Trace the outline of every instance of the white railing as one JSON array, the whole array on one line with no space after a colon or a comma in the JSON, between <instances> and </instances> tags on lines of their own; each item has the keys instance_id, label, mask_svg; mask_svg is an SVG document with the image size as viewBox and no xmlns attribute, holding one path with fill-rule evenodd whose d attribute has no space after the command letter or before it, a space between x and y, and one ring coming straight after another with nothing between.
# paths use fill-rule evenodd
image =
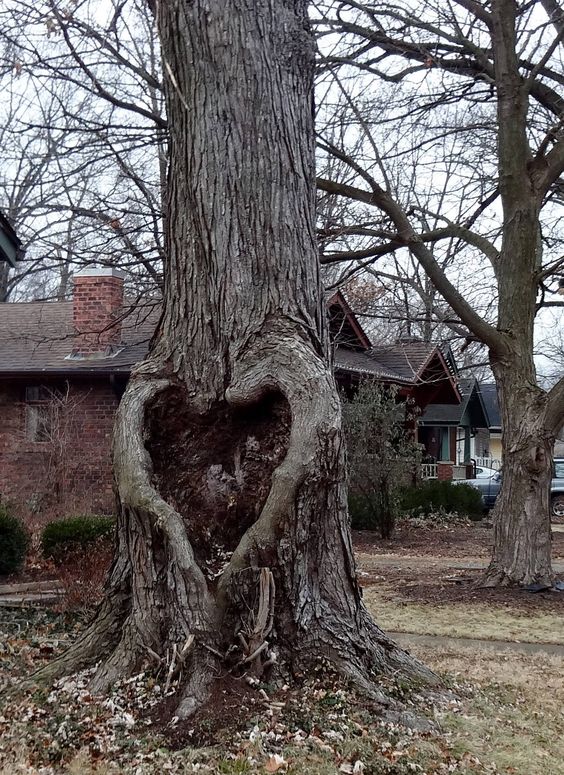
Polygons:
<instances>
[{"instance_id":1,"label":"white railing","mask_svg":"<svg viewBox=\"0 0 564 775\"><path fill-rule=\"evenodd\" d=\"M495 470L501 470L501 461L498 459L487 457L475 457L476 465L481 467L494 469Z\"/></svg>"},{"instance_id":2,"label":"white railing","mask_svg":"<svg viewBox=\"0 0 564 775\"><path fill-rule=\"evenodd\" d=\"M421 465L421 475L422 479L437 479L437 463L426 463Z\"/></svg>"}]
</instances>

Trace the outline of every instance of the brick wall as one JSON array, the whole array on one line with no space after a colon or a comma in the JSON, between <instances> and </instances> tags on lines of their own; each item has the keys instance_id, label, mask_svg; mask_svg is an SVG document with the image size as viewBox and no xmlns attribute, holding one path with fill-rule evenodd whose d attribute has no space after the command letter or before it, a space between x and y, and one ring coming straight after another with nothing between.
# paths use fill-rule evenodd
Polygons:
<instances>
[{"instance_id":1,"label":"brick wall","mask_svg":"<svg viewBox=\"0 0 564 775\"><path fill-rule=\"evenodd\" d=\"M449 481L453 479L454 467L453 461L438 461L437 466L437 479L440 481Z\"/></svg>"},{"instance_id":2,"label":"brick wall","mask_svg":"<svg viewBox=\"0 0 564 775\"><path fill-rule=\"evenodd\" d=\"M113 501L110 451L112 428L118 400L108 382L71 383L46 381L39 383L30 380L25 382L3 383L0 387L0 496L13 502L18 512L47 520L56 516L113 511ZM44 429L41 441L33 440L30 418L35 406L52 418ZM26 387L39 386L43 387L41 401L26 400Z\"/></svg>"}]
</instances>

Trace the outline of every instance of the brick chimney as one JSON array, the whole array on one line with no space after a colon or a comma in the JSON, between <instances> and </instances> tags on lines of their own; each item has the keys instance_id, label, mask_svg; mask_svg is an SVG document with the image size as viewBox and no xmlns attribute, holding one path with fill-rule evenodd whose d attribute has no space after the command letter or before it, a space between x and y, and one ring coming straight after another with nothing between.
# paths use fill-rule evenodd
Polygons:
<instances>
[{"instance_id":1,"label":"brick chimney","mask_svg":"<svg viewBox=\"0 0 564 775\"><path fill-rule=\"evenodd\" d=\"M75 331L75 339L72 357L80 357L111 354L112 350L121 345L121 323L120 316L123 306L123 272L112 268L102 268L98 269L86 269L74 274L73 283L73 323Z\"/></svg>"}]
</instances>

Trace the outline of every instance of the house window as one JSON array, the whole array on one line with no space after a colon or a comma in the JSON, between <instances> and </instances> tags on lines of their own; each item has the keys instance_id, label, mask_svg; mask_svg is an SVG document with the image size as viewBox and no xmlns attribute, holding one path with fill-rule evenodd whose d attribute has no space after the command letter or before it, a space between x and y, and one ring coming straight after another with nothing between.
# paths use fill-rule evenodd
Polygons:
<instances>
[{"instance_id":1,"label":"house window","mask_svg":"<svg viewBox=\"0 0 564 775\"><path fill-rule=\"evenodd\" d=\"M25 431L27 440L33 442L47 442L51 440L53 428L53 409L52 394L46 387L40 386L32 386L25 389Z\"/></svg>"}]
</instances>

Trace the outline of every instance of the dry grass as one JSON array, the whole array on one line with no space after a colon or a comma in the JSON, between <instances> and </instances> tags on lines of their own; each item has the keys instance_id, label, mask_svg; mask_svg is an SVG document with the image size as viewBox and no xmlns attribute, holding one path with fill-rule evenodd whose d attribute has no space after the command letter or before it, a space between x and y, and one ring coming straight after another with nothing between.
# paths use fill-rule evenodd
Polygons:
<instances>
[{"instance_id":1,"label":"dry grass","mask_svg":"<svg viewBox=\"0 0 564 775\"><path fill-rule=\"evenodd\" d=\"M483 652L461 648L445 650L425 648L413 649L422 660L455 683L462 682L472 687L457 713L448 712L439 714L439 719L446 732L449 745L456 756L469 761L474 757L491 771L516 775L562 775L564 771L564 738L561 733L564 722L564 658L543 654L525 655L514 652L509 653ZM467 773L482 772L469 766Z\"/></svg>"},{"instance_id":2,"label":"dry grass","mask_svg":"<svg viewBox=\"0 0 564 775\"><path fill-rule=\"evenodd\" d=\"M477 603L450 603L446 605L426 605L409 602L394 597L380 585L366 588L364 592L365 603L383 629L392 631L428 635L436 635L520 642L564 644L564 618L557 613L533 613L516 611L508 606L504 608Z\"/></svg>"}]
</instances>

